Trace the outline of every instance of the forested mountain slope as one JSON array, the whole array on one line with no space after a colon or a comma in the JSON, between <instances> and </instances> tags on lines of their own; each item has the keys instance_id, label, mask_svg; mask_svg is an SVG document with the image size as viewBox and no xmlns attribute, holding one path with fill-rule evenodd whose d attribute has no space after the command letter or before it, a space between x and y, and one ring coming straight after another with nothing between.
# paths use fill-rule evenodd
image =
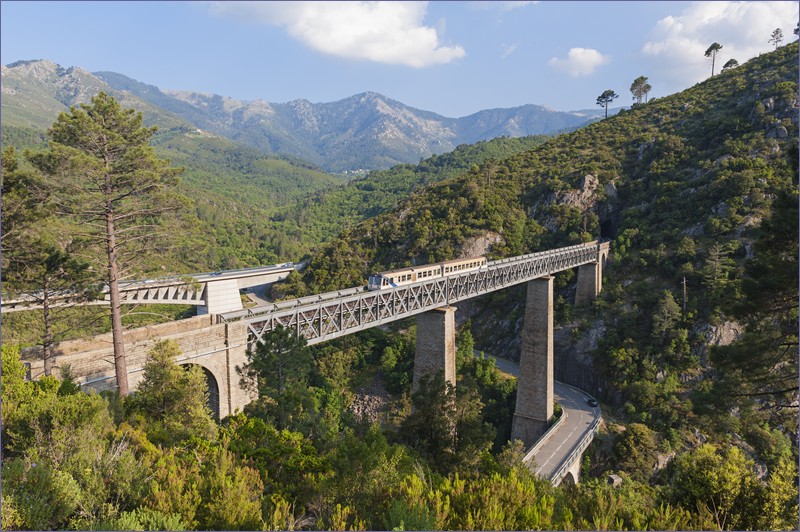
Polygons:
<instances>
[{"instance_id":1,"label":"forested mountain slope","mask_svg":"<svg viewBox=\"0 0 800 532\"><path fill-rule=\"evenodd\" d=\"M2 337L2 525L3 529L212 530L611 530L797 529L797 46L796 42L674 95L501 160L488 160L456 177L432 184L445 170L398 169L399 191L430 183L387 212L353 226L313 257L306 277L285 284L296 292L363 285L366 273L396 265L484 253L497 257L603 237L613 239L602 297L588 309L569 306L574 277L558 274L558 370L601 398L605 425L585 454L580 485L554 487L522 465L523 447L508 440L517 382L497 373L491 360L473 356L472 334L495 354L514 353L508 338L518 337L524 287L459 307L459 314L472 316L472 326L462 322L457 342L458 391L453 395L440 379L410 395L415 332L413 323L399 323L400 330L374 329L307 348L294 335L279 331L254 352L240 375L259 395L244 411L217 422L209 412L206 378L197 366L187 369L174 363L179 347L168 341L154 343L138 391L129 395L83 393L64 367L61 376L28 381L18 348ZM191 257L218 251L197 228L174 226L182 251ZM34 177L4 157L4 187ZM269 241L245 222L231 234L243 240ZM609 485L608 473L619 474L621 485ZM229 250L241 250L241 242L229 241ZM475 154L493 153L484 145Z\"/></svg>"},{"instance_id":2,"label":"forested mountain slope","mask_svg":"<svg viewBox=\"0 0 800 532\"><path fill-rule=\"evenodd\" d=\"M493 164L512 155L539 145L549 140L550 136L539 135L531 137L499 138L468 145L461 145L451 152L432 156L416 165L400 164L386 170L376 170L361 178L354 179L345 185L320 191L292 203L281 209L274 219L286 232L296 232L303 242L318 243L337 236L346 227L389 210L405 199L414 191L425 186L454 177L488 161Z\"/></svg>"},{"instance_id":3,"label":"forested mountain slope","mask_svg":"<svg viewBox=\"0 0 800 532\"><path fill-rule=\"evenodd\" d=\"M355 226L313 258L304 278L287 287L290 293L316 292L364 284L368 272L480 253L497 258L599 238L612 240L612 254L601 299L587 312L576 311L563 303L571 298L573 276L558 275L560 338L557 372L615 405L614 416L625 425L641 423L646 434L629 453L620 449L599 458L594 470L619 469L649 480L675 455L709 438L718 445L740 447L766 469L779 464L773 449L796 456L797 400L797 303L798 47L794 43L723 72L683 92L649 102L505 160L423 189L394 210ZM477 345L514 355L514 344L502 339L519 337L522 291L511 291L505 301L486 300L481 309Z\"/></svg>"}]
</instances>

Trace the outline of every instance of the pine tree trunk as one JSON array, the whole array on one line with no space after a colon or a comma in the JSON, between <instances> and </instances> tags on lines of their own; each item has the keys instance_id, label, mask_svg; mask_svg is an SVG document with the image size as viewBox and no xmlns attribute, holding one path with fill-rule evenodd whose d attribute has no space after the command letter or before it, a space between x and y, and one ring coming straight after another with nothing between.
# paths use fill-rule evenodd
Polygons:
<instances>
[{"instance_id":1,"label":"pine tree trunk","mask_svg":"<svg viewBox=\"0 0 800 532\"><path fill-rule=\"evenodd\" d=\"M52 332L52 325L50 317L50 311L49 288L47 281L43 289L43 297L42 301L43 309L44 333L42 341L43 346L43 356L44 372L46 376L51 376L53 364L52 357L52 341L53 337Z\"/></svg>"},{"instance_id":2,"label":"pine tree trunk","mask_svg":"<svg viewBox=\"0 0 800 532\"><path fill-rule=\"evenodd\" d=\"M115 371L119 396L126 396L129 392L127 373L127 367L121 316L121 308L119 288L118 269L116 250L116 237L112 205L110 201L106 205L107 244L108 266L112 332L114 353Z\"/></svg>"}]
</instances>

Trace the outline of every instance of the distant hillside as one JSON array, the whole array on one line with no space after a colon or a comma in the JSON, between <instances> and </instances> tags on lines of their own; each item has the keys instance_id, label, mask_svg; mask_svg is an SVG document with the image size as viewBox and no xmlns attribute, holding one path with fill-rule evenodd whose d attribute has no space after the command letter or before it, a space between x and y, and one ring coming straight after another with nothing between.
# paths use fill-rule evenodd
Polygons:
<instances>
[{"instance_id":1,"label":"distant hillside","mask_svg":"<svg viewBox=\"0 0 800 532\"><path fill-rule=\"evenodd\" d=\"M449 152L459 145L504 136L516 137L559 132L580 127L596 119L602 113L576 113L555 111L538 105L528 105L511 109L485 110L463 118L447 118L434 113L413 108L376 93L366 92L335 102L319 103L297 100L288 103L246 102L215 95L181 91L162 91L151 85L146 85L116 73L98 71L97 76L114 88L128 91L151 103L183 117L200 128L266 151L293 155L313 162L330 171L387 168L399 163L414 163L433 154Z\"/></svg>"},{"instance_id":2,"label":"distant hillside","mask_svg":"<svg viewBox=\"0 0 800 532\"><path fill-rule=\"evenodd\" d=\"M185 126L198 129L269 154L277 154L309 161L329 172L383 169L402 163L415 163L432 155L450 152L457 146L504 136L513 137L558 133L578 128L598 119L601 111L560 112L538 105L529 105L508 109L484 110L462 118L448 118L434 113L413 108L379 94L367 92L334 102L312 103L302 99L284 103L271 103L261 100L246 102L218 95L184 91L162 90L115 72L89 72L78 67L64 68L47 60L17 61L3 68L3 125L16 128L46 129L59 113L72 105L84 102L101 90L114 94L124 106L141 110L147 122L168 129Z\"/></svg>"},{"instance_id":3,"label":"distant hillside","mask_svg":"<svg viewBox=\"0 0 800 532\"><path fill-rule=\"evenodd\" d=\"M3 68L2 129L4 146L31 147L44 141L44 133L60 113L89 100L101 90L112 94L122 106L142 112L146 124L160 127L154 141L159 156L170 159L174 165L187 168L182 179L192 196L202 200L214 201L218 194L240 202L269 210L321 189L344 182L343 178L333 177L314 165L299 159L279 154L268 154L220 135L209 133L169 110L147 101L124 88L115 89L99 78L80 68L65 69L50 61L22 61ZM148 89L139 87L136 92L146 93Z\"/></svg>"},{"instance_id":4,"label":"distant hillside","mask_svg":"<svg viewBox=\"0 0 800 532\"><path fill-rule=\"evenodd\" d=\"M415 190L456 176L476 167L485 165L489 166L520 152L526 151L547 141L552 137L541 135L537 136L510 138L504 137L468 145L461 145L451 152L432 156L416 165L400 164L386 170L376 170L361 178L353 179L345 185L322 190L287 205L273 216L275 229L295 235L297 241L306 243L309 248L317 247L319 243L338 236L342 229L389 210L403 201Z\"/></svg>"}]
</instances>

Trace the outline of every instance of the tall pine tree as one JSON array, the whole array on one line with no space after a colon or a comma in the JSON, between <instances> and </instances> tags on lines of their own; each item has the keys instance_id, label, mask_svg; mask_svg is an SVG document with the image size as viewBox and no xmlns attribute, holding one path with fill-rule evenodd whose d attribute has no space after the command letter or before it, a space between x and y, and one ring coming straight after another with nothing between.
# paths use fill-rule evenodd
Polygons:
<instances>
[{"instance_id":1,"label":"tall pine tree","mask_svg":"<svg viewBox=\"0 0 800 532\"><path fill-rule=\"evenodd\" d=\"M106 283L109 291L116 378L120 395L127 395L128 387L119 284L124 275L135 265L135 260L147 258L156 248L155 243L161 217L179 206L178 197L171 192L182 169L169 167L169 161L158 159L149 143L155 132L155 127L143 127L142 115L131 109L122 110L116 99L101 91L91 102L61 114L48 132L50 139L48 152L30 155L31 162L53 181L53 198L58 210L77 219L87 230L86 236L92 238L102 249Z\"/></svg>"}]
</instances>

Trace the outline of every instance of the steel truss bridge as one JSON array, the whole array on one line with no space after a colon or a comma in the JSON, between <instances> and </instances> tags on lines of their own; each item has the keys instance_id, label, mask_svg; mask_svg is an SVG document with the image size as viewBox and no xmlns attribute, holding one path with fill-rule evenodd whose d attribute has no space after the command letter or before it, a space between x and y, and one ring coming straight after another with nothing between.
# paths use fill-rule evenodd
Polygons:
<instances>
[{"instance_id":1,"label":"steel truss bridge","mask_svg":"<svg viewBox=\"0 0 800 532\"><path fill-rule=\"evenodd\" d=\"M264 335L280 326L292 329L311 345L412 316L515 285L587 264L599 264L608 253L609 243L592 242L493 261L483 269L428 280L409 285L376 291L368 291L365 286L327 293L217 315L218 322L247 321L250 333L250 347L262 341Z\"/></svg>"}]
</instances>

